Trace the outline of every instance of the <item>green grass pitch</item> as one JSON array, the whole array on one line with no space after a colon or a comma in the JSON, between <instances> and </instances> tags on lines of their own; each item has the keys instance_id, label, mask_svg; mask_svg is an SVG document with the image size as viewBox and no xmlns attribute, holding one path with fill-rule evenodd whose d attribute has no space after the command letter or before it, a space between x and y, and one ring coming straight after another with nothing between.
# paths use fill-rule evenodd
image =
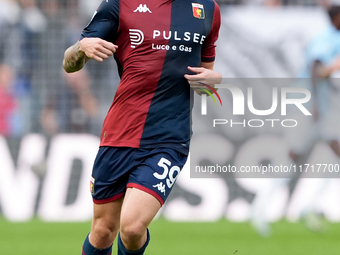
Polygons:
<instances>
[{"instance_id":1,"label":"green grass pitch","mask_svg":"<svg viewBox=\"0 0 340 255\"><path fill-rule=\"evenodd\" d=\"M339 238L340 234L340 224L328 224L325 233L314 233L307 230L302 223L288 223L284 221L272 224L273 230L272 236L268 238L262 238L253 230L249 223L233 223L223 220L213 223L174 223L159 218L151 224L151 242L145 253L147 255L243 255L265 255L270 254L281 255L304 255L339 254L340 250ZM0 255L7 255L80 255L83 240L90 228L90 222L82 223L47 223L35 220L24 223L12 223L0 218ZM113 254L117 254L115 246Z\"/></svg>"}]
</instances>

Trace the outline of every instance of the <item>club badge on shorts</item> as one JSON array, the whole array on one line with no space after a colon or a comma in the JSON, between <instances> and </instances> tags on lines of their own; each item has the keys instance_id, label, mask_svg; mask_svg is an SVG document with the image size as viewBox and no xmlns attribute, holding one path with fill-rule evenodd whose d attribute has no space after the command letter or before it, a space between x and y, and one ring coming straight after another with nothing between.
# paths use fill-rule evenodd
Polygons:
<instances>
[{"instance_id":1,"label":"club badge on shorts","mask_svg":"<svg viewBox=\"0 0 340 255\"><path fill-rule=\"evenodd\" d=\"M193 15L194 17L199 19L203 19L205 18L204 7L202 4L194 3L192 3Z\"/></svg>"},{"instance_id":2,"label":"club badge on shorts","mask_svg":"<svg viewBox=\"0 0 340 255\"><path fill-rule=\"evenodd\" d=\"M93 196L94 193L94 186L95 180L92 176L91 178L90 183L90 191Z\"/></svg>"}]
</instances>

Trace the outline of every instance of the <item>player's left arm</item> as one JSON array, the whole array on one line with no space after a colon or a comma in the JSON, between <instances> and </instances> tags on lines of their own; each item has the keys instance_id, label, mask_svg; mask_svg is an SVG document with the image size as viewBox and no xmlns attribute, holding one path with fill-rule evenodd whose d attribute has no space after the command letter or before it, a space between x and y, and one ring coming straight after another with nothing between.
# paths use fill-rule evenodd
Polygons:
<instances>
[{"instance_id":1,"label":"player's left arm","mask_svg":"<svg viewBox=\"0 0 340 255\"><path fill-rule=\"evenodd\" d=\"M188 81L190 85L194 90L197 94L201 95L206 93L208 89L209 93L213 93L217 90L214 88L215 84L221 83L221 74L213 70L216 53L215 48L219 33L221 22L220 8L216 2L214 2L213 14L211 30L204 41L201 51L201 62L199 67L188 67L189 71L193 72L195 74L186 74L185 77Z\"/></svg>"},{"instance_id":2,"label":"player's left arm","mask_svg":"<svg viewBox=\"0 0 340 255\"><path fill-rule=\"evenodd\" d=\"M215 92L218 89L215 89L215 84L220 84L222 79L222 77L220 73L216 71L213 70L214 64L214 62L201 62L200 67L188 67L188 70L195 73L194 75L185 74L185 77L188 81L190 85L198 95L206 94L207 93L203 90L207 90L211 93L215 93L214 92L210 87L214 88Z\"/></svg>"}]
</instances>

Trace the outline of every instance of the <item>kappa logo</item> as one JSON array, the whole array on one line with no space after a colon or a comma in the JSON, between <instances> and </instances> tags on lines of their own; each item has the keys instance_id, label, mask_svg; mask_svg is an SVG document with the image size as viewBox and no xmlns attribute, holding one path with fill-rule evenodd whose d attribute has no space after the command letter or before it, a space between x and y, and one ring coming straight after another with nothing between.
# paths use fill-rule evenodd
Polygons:
<instances>
[{"instance_id":1,"label":"kappa logo","mask_svg":"<svg viewBox=\"0 0 340 255\"><path fill-rule=\"evenodd\" d=\"M141 44L144 40L144 35L142 31L138 29L129 29L129 32L131 44L131 48L135 48L136 46Z\"/></svg>"},{"instance_id":2,"label":"kappa logo","mask_svg":"<svg viewBox=\"0 0 340 255\"><path fill-rule=\"evenodd\" d=\"M158 183L160 184L153 185L154 188L158 188L159 191L163 193L164 193L165 196L165 184L163 184L163 182Z\"/></svg>"},{"instance_id":3,"label":"kappa logo","mask_svg":"<svg viewBox=\"0 0 340 255\"><path fill-rule=\"evenodd\" d=\"M152 13L150 9L148 8L146 4L141 4L136 8L137 9L133 11L136 12L145 13L147 12Z\"/></svg>"}]
</instances>

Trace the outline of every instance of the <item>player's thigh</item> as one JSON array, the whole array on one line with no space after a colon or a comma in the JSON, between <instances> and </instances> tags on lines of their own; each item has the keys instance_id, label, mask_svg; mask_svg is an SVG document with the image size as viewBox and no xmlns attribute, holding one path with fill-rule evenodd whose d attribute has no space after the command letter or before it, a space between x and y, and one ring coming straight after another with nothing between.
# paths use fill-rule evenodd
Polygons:
<instances>
[{"instance_id":1,"label":"player's thigh","mask_svg":"<svg viewBox=\"0 0 340 255\"><path fill-rule=\"evenodd\" d=\"M169 148L157 148L145 155L145 157L141 164L137 167L133 169L129 176L127 187L130 188L136 188L146 192L153 196L163 205L166 200L171 192L178 177L187 159L188 156Z\"/></svg>"},{"instance_id":2,"label":"player's thigh","mask_svg":"<svg viewBox=\"0 0 340 255\"><path fill-rule=\"evenodd\" d=\"M121 210L124 197L119 199L112 202L100 204L94 204L94 209L93 207L94 212L93 221L94 223L99 222L104 222L104 224L110 227L114 227L117 223L119 224Z\"/></svg>"},{"instance_id":3,"label":"player's thigh","mask_svg":"<svg viewBox=\"0 0 340 255\"><path fill-rule=\"evenodd\" d=\"M161 203L153 196L146 192L139 189L133 188L128 188L126 193L122 207L121 216L121 228L124 233L124 231L131 232L136 234L143 233L157 213L161 207Z\"/></svg>"},{"instance_id":4,"label":"player's thigh","mask_svg":"<svg viewBox=\"0 0 340 255\"><path fill-rule=\"evenodd\" d=\"M112 202L101 204L94 204L94 215L93 217L90 238L90 242L97 247L101 246L106 247L110 245L113 241L119 230L120 224L120 218L121 210L124 198L119 199Z\"/></svg>"},{"instance_id":5,"label":"player's thigh","mask_svg":"<svg viewBox=\"0 0 340 255\"><path fill-rule=\"evenodd\" d=\"M138 155L143 159L140 164L130 172L128 183L121 214L121 231L124 232L137 233L143 233L166 200L172 189L177 178L187 159L187 156L172 149L168 148L156 148L151 150L145 149L139 150Z\"/></svg>"}]
</instances>

